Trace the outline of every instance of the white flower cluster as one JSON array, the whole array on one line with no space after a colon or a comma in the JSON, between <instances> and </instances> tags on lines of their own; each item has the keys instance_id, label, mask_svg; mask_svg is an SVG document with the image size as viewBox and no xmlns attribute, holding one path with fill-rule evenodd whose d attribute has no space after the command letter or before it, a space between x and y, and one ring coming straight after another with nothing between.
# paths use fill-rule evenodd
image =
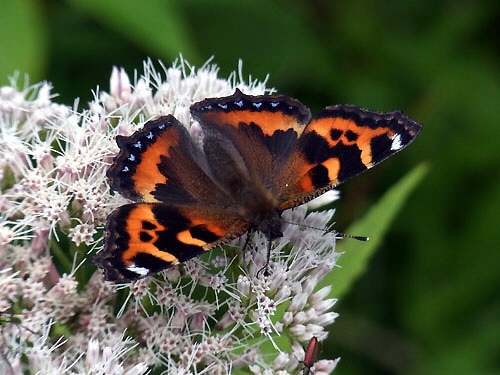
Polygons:
<instances>
[{"instance_id":1,"label":"white flower cluster","mask_svg":"<svg viewBox=\"0 0 500 375\"><path fill-rule=\"evenodd\" d=\"M271 259L266 274L259 272L266 264L268 241L257 233L250 234L250 241L243 238L156 276L118 287L104 281L88 260L102 245L102 232L105 221L111 210L124 202L123 198L111 194L105 173L118 149L114 140L117 134L129 135L155 116L170 113L195 132L189 112L189 105L206 98L231 95L236 87L248 94L271 93L262 82L242 79L241 68L227 79L218 78L216 66L207 64L196 70L180 58L172 67L157 71L149 60L144 65L144 72L131 82L124 70L114 68L109 92L97 92L88 109L82 111L55 103L49 84L43 83L18 90L15 81L0 90L0 373L141 374L153 370L173 374L227 374L236 369L245 369L255 374L296 373L303 367L304 347L313 335L322 340L328 335L325 328L335 320L336 314L330 310L336 301L329 298L330 287L317 290L318 282L336 265L335 234L325 232L333 211L307 213L305 206L283 213L284 221L289 223L280 239L273 241ZM315 374L331 373L337 360L318 360L314 366Z\"/></svg>"}]
</instances>

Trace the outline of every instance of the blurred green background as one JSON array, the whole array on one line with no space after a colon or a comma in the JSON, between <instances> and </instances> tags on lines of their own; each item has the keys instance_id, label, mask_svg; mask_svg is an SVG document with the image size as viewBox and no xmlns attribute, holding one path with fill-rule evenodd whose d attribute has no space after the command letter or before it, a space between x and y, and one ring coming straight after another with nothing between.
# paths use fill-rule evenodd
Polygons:
<instances>
[{"instance_id":1,"label":"blurred green background","mask_svg":"<svg viewBox=\"0 0 500 375\"><path fill-rule=\"evenodd\" d=\"M92 98L91 91L98 85L107 90L112 65L124 67L132 75L133 69L141 69L144 58L161 59L169 66L181 51L185 58L198 67L213 54L223 76L236 69L239 58L244 60L244 73L263 80L270 73L269 85L288 95L298 98L315 111L329 104L350 103L379 110L401 109L424 124L423 133L408 150L341 187L343 198L335 218L340 231L366 212L372 203L409 170L424 161L431 169L400 213L366 271L336 307L341 316L332 327L330 340L322 346L322 357L342 356L336 374L385 373L500 374L500 254L497 236L500 225L500 2L496 1L345 1L277 1L181 0L177 1L85 0L2 0L0 7L0 83L4 85L15 71L29 74L30 82L45 80L52 82L61 102L72 105L75 97L81 97L81 108Z\"/></svg>"}]
</instances>

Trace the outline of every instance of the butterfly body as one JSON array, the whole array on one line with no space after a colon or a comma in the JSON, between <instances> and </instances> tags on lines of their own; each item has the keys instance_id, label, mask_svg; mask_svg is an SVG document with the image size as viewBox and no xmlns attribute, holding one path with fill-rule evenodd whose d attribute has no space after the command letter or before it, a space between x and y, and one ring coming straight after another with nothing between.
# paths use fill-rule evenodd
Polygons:
<instances>
[{"instance_id":1,"label":"butterfly body","mask_svg":"<svg viewBox=\"0 0 500 375\"><path fill-rule=\"evenodd\" d=\"M282 236L281 211L300 205L377 164L407 146L419 133L421 126L413 120L399 112L381 113L366 110L353 106L331 106L313 116L300 101L281 95L249 96L237 91L228 97L206 99L191 106L191 114L201 127L202 139L194 139L183 125L170 115L151 120L140 130L128 137L116 137L120 150L108 173L112 189L135 202L118 208L110 216L106 225L105 247L95 260L95 264L104 269L106 278L113 281L134 280L177 264L240 236L249 230L259 230L271 240Z\"/></svg>"}]
</instances>

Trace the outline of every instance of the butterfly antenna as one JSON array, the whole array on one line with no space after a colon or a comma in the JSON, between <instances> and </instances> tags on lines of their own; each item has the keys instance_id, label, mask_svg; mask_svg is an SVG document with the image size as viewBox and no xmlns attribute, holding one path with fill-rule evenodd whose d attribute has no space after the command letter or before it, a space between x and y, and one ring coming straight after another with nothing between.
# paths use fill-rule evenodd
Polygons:
<instances>
[{"instance_id":1,"label":"butterfly antenna","mask_svg":"<svg viewBox=\"0 0 500 375\"><path fill-rule=\"evenodd\" d=\"M302 224L292 223L294 222L283 221L288 224L300 226L300 227L310 229L321 231L328 233L332 233L334 234L336 239L340 239L347 238L354 239L360 241L365 242L369 240L369 237L365 236L360 236L348 234L340 232L337 231L333 229L329 229L319 228Z\"/></svg>"},{"instance_id":2,"label":"butterfly antenna","mask_svg":"<svg viewBox=\"0 0 500 375\"><path fill-rule=\"evenodd\" d=\"M337 239L349 238L365 242L369 240L369 237L365 236L359 236L355 235L347 234L333 230L328 230L329 233L333 233Z\"/></svg>"}]
</instances>

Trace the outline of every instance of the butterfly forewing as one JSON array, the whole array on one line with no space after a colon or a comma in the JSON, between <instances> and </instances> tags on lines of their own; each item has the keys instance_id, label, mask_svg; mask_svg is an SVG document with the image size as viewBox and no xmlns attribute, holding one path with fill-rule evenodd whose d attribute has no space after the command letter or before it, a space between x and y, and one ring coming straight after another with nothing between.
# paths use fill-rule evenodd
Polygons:
<instances>
[{"instance_id":1,"label":"butterfly forewing","mask_svg":"<svg viewBox=\"0 0 500 375\"><path fill-rule=\"evenodd\" d=\"M291 155L296 149L297 141L311 118L310 111L301 103L294 99L279 95L248 96L237 90L232 96L213 99L207 99L192 106L191 111L193 117L199 121L204 131L205 152L210 160L215 159L208 148L213 143L217 144L217 149L226 152L226 156L244 164L245 174L243 178L269 186L275 184L277 173L289 159ZM218 162L212 164L221 169Z\"/></svg>"},{"instance_id":2,"label":"butterfly forewing","mask_svg":"<svg viewBox=\"0 0 500 375\"><path fill-rule=\"evenodd\" d=\"M326 108L314 116L300 138L297 151L290 162L296 171L294 183L290 188L288 196L284 195L280 208L285 209L304 202L356 176L398 152L407 146L414 140L421 130L421 125L399 111L384 113L372 111L349 105L338 105Z\"/></svg>"}]
</instances>

